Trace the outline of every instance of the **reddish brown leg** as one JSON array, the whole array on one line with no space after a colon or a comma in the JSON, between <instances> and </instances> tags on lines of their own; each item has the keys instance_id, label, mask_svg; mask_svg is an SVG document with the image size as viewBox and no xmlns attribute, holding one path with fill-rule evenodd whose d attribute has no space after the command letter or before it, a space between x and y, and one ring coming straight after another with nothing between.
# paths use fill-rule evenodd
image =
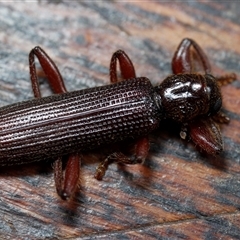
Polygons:
<instances>
[{"instance_id":1,"label":"reddish brown leg","mask_svg":"<svg viewBox=\"0 0 240 240\"><path fill-rule=\"evenodd\" d=\"M134 149L133 154L129 157L124 154L121 152L115 152L111 154L102 162L101 162L96 170L94 177L99 180L101 180L105 174L106 171L109 165L114 162L119 163L128 164L132 164L143 163L145 159L147 156L149 149L149 141L147 137L143 137L138 140L134 143ZM117 76L117 62L119 62L120 72L121 72L122 80L129 80L133 78L136 78L135 70L132 62L128 56L124 51L120 50L117 50L112 56L110 63L110 80L113 84L114 83L121 81Z\"/></svg>"},{"instance_id":2,"label":"reddish brown leg","mask_svg":"<svg viewBox=\"0 0 240 240\"><path fill-rule=\"evenodd\" d=\"M209 61L207 57L201 48L196 42L191 39L187 38L186 38L184 39L183 39L176 51L172 60L172 70L174 74L185 73L192 73L199 72L203 71L206 75L211 73L211 67Z\"/></svg>"},{"instance_id":3,"label":"reddish brown leg","mask_svg":"<svg viewBox=\"0 0 240 240\"><path fill-rule=\"evenodd\" d=\"M201 118L196 120L189 123L189 134L191 139L196 145L202 149L207 153L212 155L219 154L223 149L223 144L220 130L218 124L217 124L210 118Z\"/></svg>"},{"instance_id":4,"label":"reddish brown leg","mask_svg":"<svg viewBox=\"0 0 240 240\"><path fill-rule=\"evenodd\" d=\"M60 73L57 67L50 57L47 55L43 49L38 46L31 50L31 51L29 55L30 78L31 78L33 93L34 91L34 96L37 98L41 97L40 89L36 71L34 56L38 57L39 62L54 93L62 93L67 92L64 82Z\"/></svg>"},{"instance_id":5,"label":"reddish brown leg","mask_svg":"<svg viewBox=\"0 0 240 240\"><path fill-rule=\"evenodd\" d=\"M80 164L81 156L77 153L69 156L68 159L65 171L65 177L64 179L62 192L60 196L65 200L69 199L75 192L78 186L80 171Z\"/></svg>"},{"instance_id":6,"label":"reddish brown leg","mask_svg":"<svg viewBox=\"0 0 240 240\"><path fill-rule=\"evenodd\" d=\"M62 198L63 181L63 176L62 161L62 157L60 157L53 162L54 176L56 190L58 195Z\"/></svg>"},{"instance_id":7,"label":"reddish brown leg","mask_svg":"<svg viewBox=\"0 0 240 240\"><path fill-rule=\"evenodd\" d=\"M115 82L119 82L119 80L117 76L117 60L119 61L119 65L121 73L123 80L131 79L136 77L135 70L132 62L128 56L124 51L120 50L117 50L112 56L110 63L110 82L114 83Z\"/></svg>"},{"instance_id":8,"label":"reddish brown leg","mask_svg":"<svg viewBox=\"0 0 240 240\"><path fill-rule=\"evenodd\" d=\"M60 73L56 65L51 59L44 51L44 50L39 47L35 47L30 53L29 56L30 76L32 84L33 93L36 98L40 98L41 96L38 79L36 71L34 56L38 58L40 64L53 91L55 93L63 93L67 92L64 82ZM80 158L79 154L69 155L65 171L65 177L62 168L62 158L58 158L53 164L54 172L54 176L56 188L58 195L63 199L67 199L71 197L74 193L78 185L80 165Z\"/></svg>"}]
</instances>

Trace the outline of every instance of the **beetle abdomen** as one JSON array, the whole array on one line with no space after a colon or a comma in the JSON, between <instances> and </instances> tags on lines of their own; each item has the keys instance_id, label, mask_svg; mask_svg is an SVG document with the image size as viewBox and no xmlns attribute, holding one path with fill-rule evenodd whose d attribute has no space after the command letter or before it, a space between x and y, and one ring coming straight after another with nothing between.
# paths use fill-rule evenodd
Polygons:
<instances>
[{"instance_id":1,"label":"beetle abdomen","mask_svg":"<svg viewBox=\"0 0 240 240\"><path fill-rule=\"evenodd\" d=\"M52 158L78 151L84 151L95 148L101 145L119 141L128 138L144 135L148 133L158 126L159 116L156 105L152 99L153 93L153 88L150 82L147 78L137 78L126 81L123 81L115 84L46 97L7 106L0 109L0 165L20 164Z\"/></svg>"}]
</instances>

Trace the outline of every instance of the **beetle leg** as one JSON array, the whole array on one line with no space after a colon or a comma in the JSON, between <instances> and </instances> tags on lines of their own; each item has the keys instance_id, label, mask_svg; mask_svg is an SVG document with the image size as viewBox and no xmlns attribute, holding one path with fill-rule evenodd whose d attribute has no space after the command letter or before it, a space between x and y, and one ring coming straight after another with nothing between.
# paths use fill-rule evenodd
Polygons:
<instances>
[{"instance_id":1,"label":"beetle leg","mask_svg":"<svg viewBox=\"0 0 240 240\"><path fill-rule=\"evenodd\" d=\"M34 48L30 51L29 57L30 77L31 78L33 93L34 91L34 96L38 98L42 96L41 95L37 75L34 57L35 56L37 57L42 68L50 85L53 90L54 93L62 93L67 92L64 82L60 73L57 67L53 61L46 53L43 49L38 46Z\"/></svg>"},{"instance_id":2,"label":"beetle leg","mask_svg":"<svg viewBox=\"0 0 240 240\"><path fill-rule=\"evenodd\" d=\"M209 117L207 118L200 118L193 121L188 124L188 129L189 135L192 141L199 147L207 153L212 155L219 154L223 149L223 144L220 130L218 124L214 123L216 122L212 120L213 119Z\"/></svg>"},{"instance_id":3,"label":"beetle leg","mask_svg":"<svg viewBox=\"0 0 240 240\"><path fill-rule=\"evenodd\" d=\"M180 137L185 140L189 140L190 139L197 145L208 153L212 154L216 154L220 152L223 148L222 138L221 137L221 133L218 124L215 122L227 124L231 120L222 112L220 111L214 115L210 117L194 119L192 122L187 123L183 123L181 129L180 133Z\"/></svg>"},{"instance_id":4,"label":"beetle leg","mask_svg":"<svg viewBox=\"0 0 240 240\"><path fill-rule=\"evenodd\" d=\"M63 176L62 161L62 157L60 157L54 161L53 164L54 174L54 178L56 190L59 196L62 196L63 182Z\"/></svg>"},{"instance_id":5,"label":"beetle leg","mask_svg":"<svg viewBox=\"0 0 240 240\"><path fill-rule=\"evenodd\" d=\"M53 61L46 53L41 47L36 47L30 51L29 58L30 76L32 84L33 93L36 98L40 98L41 94L37 75L34 57L35 56L37 57L45 75L54 93L63 93L67 92L63 79L57 67ZM80 154L69 155L67 162L65 170L65 174L63 173L62 158L58 158L53 164L54 172L54 176L56 188L58 194L61 198L65 200L71 197L74 193L78 185L80 166Z\"/></svg>"},{"instance_id":6,"label":"beetle leg","mask_svg":"<svg viewBox=\"0 0 240 240\"><path fill-rule=\"evenodd\" d=\"M109 155L105 160L100 163L96 170L94 177L98 180L102 180L103 177L109 165L114 162L124 164L136 164L143 163L145 160L147 156L149 149L149 140L147 137L143 137L138 140L138 141L134 143L133 150L132 148L133 152L130 157L121 152L115 152Z\"/></svg>"},{"instance_id":7,"label":"beetle leg","mask_svg":"<svg viewBox=\"0 0 240 240\"><path fill-rule=\"evenodd\" d=\"M66 168L65 171L65 175L62 168L62 159L61 157L54 161L53 165L54 171L54 178L57 192L60 197L65 200L69 199L72 196L76 189L78 185L80 168L80 156L77 154L73 154L68 157ZM62 176L66 175L65 176L65 177Z\"/></svg>"},{"instance_id":8,"label":"beetle leg","mask_svg":"<svg viewBox=\"0 0 240 240\"><path fill-rule=\"evenodd\" d=\"M184 38L178 47L176 51L172 60L172 70L174 74L184 73L188 73L201 72L201 71L206 74L210 74L211 72L211 67L208 59L206 55L199 45L193 40L188 38Z\"/></svg>"},{"instance_id":9,"label":"beetle leg","mask_svg":"<svg viewBox=\"0 0 240 240\"><path fill-rule=\"evenodd\" d=\"M68 157L66 168L65 171L64 185L63 186L62 193L60 196L65 200L69 199L75 192L78 185L80 172L80 168L81 158L79 154L73 154Z\"/></svg>"},{"instance_id":10,"label":"beetle leg","mask_svg":"<svg viewBox=\"0 0 240 240\"><path fill-rule=\"evenodd\" d=\"M117 60L118 60L122 78L125 80L136 77L135 70L133 64L131 60L125 52L121 50L117 50L112 56L110 63L110 81L113 83L118 82L120 81L117 76Z\"/></svg>"}]
</instances>

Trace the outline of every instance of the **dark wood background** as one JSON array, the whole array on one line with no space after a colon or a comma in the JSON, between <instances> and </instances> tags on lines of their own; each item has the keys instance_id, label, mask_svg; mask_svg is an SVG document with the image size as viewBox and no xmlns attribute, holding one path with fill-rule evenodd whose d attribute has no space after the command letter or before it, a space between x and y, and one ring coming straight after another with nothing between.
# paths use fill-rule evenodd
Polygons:
<instances>
[{"instance_id":1,"label":"dark wood background","mask_svg":"<svg viewBox=\"0 0 240 240\"><path fill-rule=\"evenodd\" d=\"M55 191L52 168L50 163L40 163L12 168L1 168L0 173L0 239L9 239L147 239L239 239L240 233L240 69L240 3L236 1L216 2L189 1L166 3L151 1L114 2L86 1L42 1L28 4L15 1L0 4L0 106L32 98L28 69L28 53L36 45L42 46L57 63L69 90L78 89L107 84L109 82L108 69L110 58L113 52L119 49L125 50L133 61L138 75L150 78L153 84L159 83L171 72L170 63L175 49L184 37L194 38L206 52L210 59L214 73L218 75L225 72L235 72L238 76L238 80L222 89L225 111L231 119L230 125L221 126L225 147L224 152L217 157L203 155L196 150L193 144L184 142L179 137L178 128L163 126L151 135L151 150L144 165L120 167L116 165L110 166L104 180L100 182L92 178L99 159L90 153L82 164L80 191L71 203L60 201ZM41 86L44 95L52 94L44 81Z\"/></svg>"}]
</instances>

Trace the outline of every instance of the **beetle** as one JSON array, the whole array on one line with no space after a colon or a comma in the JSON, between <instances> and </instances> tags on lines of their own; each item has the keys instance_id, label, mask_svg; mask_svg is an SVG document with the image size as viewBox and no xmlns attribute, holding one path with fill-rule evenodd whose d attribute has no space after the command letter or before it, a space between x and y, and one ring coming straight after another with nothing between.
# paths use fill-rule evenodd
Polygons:
<instances>
[{"instance_id":1,"label":"beetle","mask_svg":"<svg viewBox=\"0 0 240 240\"><path fill-rule=\"evenodd\" d=\"M100 147L129 140L133 141L133 155L127 156L124 150L115 150L100 163L95 173L95 178L101 181L109 164L114 162L118 163L131 164L143 163L147 156L149 149L148 134L157 128L163 119L170 119L182 124L180 135L183 139L190 139L203 150L210 154L217 154L222 151L223 145L220 131L217 122L226 123L230 120L221 111L222 101L220 86L228 83L236 79L235 73L218 78L212 76L209 61L200 46L193 39L185 38L181 42L174 55L172 62L173 74L164 79L158 86L154 87L146 77L136 77L135 71L132 61L124 51L118 50L112 56L110 63L110 85L103 86L80 90L72 92L67 92L63 79L57 67L53 61L42 48L38 47L33 48L29 55L30 78L35 99L13 104L0 108L0 166L10 165L25 164L32 162L53 159L54 177L58 195L65 200L71 198L76 190L78 184L80 164L84 152ZM41 97L38 78L35 63L35 56L38 60L55 95L46 97ZM121 70L122 80L117 77L117 63ZM63 167L63 156L68 157L65 169ZM196 72L203 70L202 74Z\"/></svg>"}]
</instances>

